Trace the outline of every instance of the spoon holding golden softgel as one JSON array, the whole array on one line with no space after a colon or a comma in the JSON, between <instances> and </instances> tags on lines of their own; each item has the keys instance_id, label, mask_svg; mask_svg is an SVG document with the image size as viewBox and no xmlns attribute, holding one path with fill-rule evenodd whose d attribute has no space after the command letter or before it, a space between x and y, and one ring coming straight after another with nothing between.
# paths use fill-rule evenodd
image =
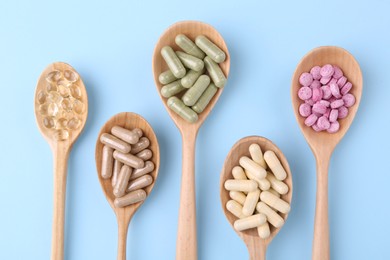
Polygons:
<instances>
[{"instance_id":1,"label":"spoon holding golden softgel","mask_svg":"<svg viewBox=\"0 0 390 260\"><path fill-rule=\"evenodd\" d=\"M35 93L34 107L37 124L40 131L49 144L52 150L54 159L54 208L52 230L52 241L51 260L60 260L64 258L64 233L65 211L66 186L67 170L67 162L71 148L83 129L85 125L88 113L88 101L85 87L78 73L70 65L60 62L56 62L48 66L42 73L38 81Z\"/></svg>"}]
</instances>

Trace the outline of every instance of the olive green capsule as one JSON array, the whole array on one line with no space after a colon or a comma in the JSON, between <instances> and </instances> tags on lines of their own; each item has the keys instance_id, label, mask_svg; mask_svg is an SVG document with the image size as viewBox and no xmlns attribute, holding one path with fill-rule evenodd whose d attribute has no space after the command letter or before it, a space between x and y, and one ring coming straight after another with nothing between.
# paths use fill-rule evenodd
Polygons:
<instances>
[{"instance_id":1,"label":"olive green capsule","mask_svg":"<svg viewBox=\"0 0 390 260\"><path fill-rule=\"evenodd\" d=\"M196 45L203 51L207 54L206 55L213 59L216 63L220 63L226 60L226 54L217 46L206 37L203 35L199 35L201 36L197 36L195 40Z\"/></svg>"},{"instance_id":2,"label":"olive green capsule","mask_svg":"<svg viewBox=\"0 0 390 260\"><path fill-rule=\"evenodd\" d=\"M203 112L203 111L209 103L210 101L216 93L217 92L217 88L212 82L207 88L199 99L193 107L192 105L192 108L195 112L199 114L199 113Z\"/></svg>"},{"instance_id":3,"label":"olive green capsule","mask_svg":"<svg viewBox=\"0 0 390 260\"><path fill-rule=\"evenodd\" d=\"M205 53L198 48L193 41L192 42L189 38L182 34L180 34L176 36L175 41L177 45L187 53L200 59L202 59L205 57Z\"/></svg>"},{"instance_id":4,"label":"olive green capsule","mask_svg":"<svg viewBox=\"0 0 390 260\"><path fill-rule=\"evenodd\" d=\"M213 61L210 57L206 56L204 60L205 66L212 80L217 87L222 88L223 88L226 83L227 80L224 74L218 64Z\"/></svg>"},{"instance_id":5,"label":"olive green capsule","mask_svg":"<svg viewBox=\"0 0 390 260\"><path fill-rule=\"evenodd\" d=\"M168 69L169 70L167 70L163 72L159 75L159 82L164 85L168 84L178 79L173 75L172 71Z\"/></svg>"},{"instance_id":6,"label":"olive green capsule","mask_svg":"<svg viewBox=\"0 0 390 260\"><path fill-rule=\"evenodd\" d=\"M172 48L170 46L166 46L161 49L161 54L164 59L166 62L169 68L172 72L173 74L176 78L180 78L184 77L186 73L186 69L185 68L178 57L176 55Z\"/></svg>"},{"instance_id":7,"label":"olive green capsule","mask_svg":"<svg viewBox=\"0 0 390 260\"><path fill-rule=\"evenodd\" d=\"M204 67L201 71L197 71L191 70L181 79L181 83L183 87L188 88L192 87L193 85L199 77L200 75L204 74L205 70L205 68Z\"/></svg>"},{"instance_id":8,"label":"olive green capsule","mask_svg":"<svg viewBox=\"0 0 390 260\"><path fill-rule=\"evenodd\" d=\"M210 83L210 79L208 75L203 75L198 78L198 79L193 86L186 91L182 98L183 101L185 105L189 106L193 106L195 104L206 89Z\"/></svg>"},{"instance_id":9,"label":"olive green capsule","mask_svg":"<svg viewBox=\"0 0 390 260\"><path fill-rule=\"evenodd\" d=\"M174 96L172 97L170 97L167 102L168 107L171 109L181 117L185 120L191 123L195 123L198 119L198 115L190 108L185 105L180 99Z\"/></svg>"},{"instance_id":10,"label":"olive green capsule","mask_svg":"<svg viewBox=\"0 0 390 260\"><path fill-rule=\"evenodd\" d=\"M181 84L181 80L180 79L162 87L161 91L161 95L166 98L168 98L181 92L185 89Z\"/></svg>"},{"instance_id":11,"label":"olive green capsule","mask_svg":"<svg viewBox=\"0 0 390 260\"><path fill-rule=\"evenodd\" d=\"M176 54L179 58L182 63L185 67L193 70L198 71L202 70L204 68L204 64L203 60L193 56L180 51L176 51Z\"/></svg>"}]
</instances>

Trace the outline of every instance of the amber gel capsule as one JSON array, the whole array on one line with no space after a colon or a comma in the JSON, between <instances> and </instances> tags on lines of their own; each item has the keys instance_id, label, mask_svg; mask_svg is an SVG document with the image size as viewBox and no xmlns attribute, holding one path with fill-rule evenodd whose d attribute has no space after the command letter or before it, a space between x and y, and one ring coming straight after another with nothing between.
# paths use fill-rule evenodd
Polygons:
<instances>
[{"instance_id":1,"label":"amber gel capsule","mask_svg":"<svg viewBox=\"0 0 390 260\"><path fill-rule=\"evenodd\" d=\"M204 60L205 66L212 80L217 87L222 88L223 88L226 83L227 80L221 69L218 64L213 61L210 57L206 56Z\"/></svg>"},{"instance_id":2,"label":"amber gel capsule","mask_svg":"<svg viewBox=\"0 0 390 260\"><path fill-rule=\"evenodd\" d=\"M195 43L188 38L188 37L183 34L180 34L176 36L175 41L176 44L187 53L200 59L202 59L205 57L205 53L197 47Z\"/></svg>"},{"instance_id":3,"label":"amber gel capsule","mask_svg":"<svg viewBox=\"0 0 390 260\"><path fill-rule=\"evenodd\" d=\"M173 50L170 46L166 46L161 49L161 54L170 69L175 77L177 78L181 78L185 76L186 72L186 70L184 66Z\"/></svg>"},{"instance_id":4,"label":"amber gel capsule","mask_svg":"<svg viewBox=\"0 0 390 260\"><path fill-rule=\"evenodd\" d=\"M167 102L168 107L171 109L181 117L185 120L191 123L195 123L198 119L198 115L192 109L188 107L178 98L174 96L172 97L170 97Z\"/></svg>"},{"instance_id":5,"label":"amber gel capsule","mask_svg":"<svg viewBox=\"0 0 390 260\"><path fill-rule=\"evenodd\" d=\"M198 47L203 51L211 58L217 63L220 63L226 60L226 54L217 46L206 37L204 35L200 35L196 37L195 42Z\"/></svg>"}]
</instances>

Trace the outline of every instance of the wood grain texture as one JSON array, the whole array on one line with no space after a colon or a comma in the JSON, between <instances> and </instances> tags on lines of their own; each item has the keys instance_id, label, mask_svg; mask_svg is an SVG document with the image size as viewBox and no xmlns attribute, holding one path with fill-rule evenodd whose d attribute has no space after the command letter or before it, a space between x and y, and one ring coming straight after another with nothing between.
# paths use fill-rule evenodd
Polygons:
<instances>
[{"instance_id":1,"label":"wood grain texture","mask_svg":"<svg viewBox=\"0 0 390 260\"><path fill-rule=\"evenodd\" d=\"M67 64L62 62L56 62L45 68L38 81L35 93L34 108L36 120L39 130L50 146L53 153L54 163L54 195L52 234L51 257L52 260L62 260L64 257L64 235L65 213L66 184L67 176L67 164L70 151L74 143L84 128L88 114L88 100L86 90L80 75L79 81L77 83L81 90L82 96L82 100L85 106L85 112L78 116L80 117L81 123L80 127L76 130L69 131L69 139L62 141L58 141L53 137L52 130L46 128L43 124L43 116L38 112L39 104L37 98L38 92L44 89L47 83L45 78L48 73L54 70L61 70L59 71L70 70L77 72L74 68Z\"/></svg>"},{"instance_id":2,"label":"wood grain texture","mask_svg":"<svg viewBox=\"0 0 390 260\"><path fill-rule=\"evenodd\" d=\"M282 199L291 204L293 188L291 171L287 160L279 148L269 140L263 137L257 136L251 136L240 139L235 145L231 149L225 160L220 179L220 194L223 210L227 218L233 229L234 229L234 221L238 219L226 209L226 204L230 199L229 192L223 187L226 180L235 178L232 175L232 169L239 164L239 160L242 156L246 156L250 157L249 146L254 143L258 144L264 152L268 150L274 151L281 163L287 173L287 177L284 181L289 188L289 190L287 194L281 196ZM258 236L257 229L252 229L240 232L236 231L236 232L243 240L247 246L251 260L260 260L265 259L266 249L268 245L279 231L280 229L275 228L270 224L270 230L271 232L270 237L264 240ZM287 219L288 215L279 213L285 221Z\"/></svg>"},{"instance_id":3,"label":"wood grain texture","mask_svg":"<svg viewBox=\"0 0 390 260\"><path fill-rule=\"evenodd\" d=\"M219 89L203 112L199 114L199 118L197 122L192 124L187 122L166 106L167 99L162 96L160 92L162 85L158 79L159 75L168 68L160 53L162 48L167 45L171 46L175 51L180 49L175 42L176 35L180 34L184 34L194 41L196 36L200 35L204 35L222 49L226 54L226 60L219 65L227 78L230 68L230 56L226 45L221 35L210 25L196 21L184 21L176 23L167 29L159 39L155 47L152 64L153 73L157 90L164 105L170 116L182 134L183 149L182 180L180 196L180 202L176 258L180 260L188 260L197 259L196 221L195 182L195 149L196 137L199 129L215 105L223 90Z\"/></svg>"},{"instance_id":4,"label":"wood grain texture","mask_svg":"<svg viewBox=\"0 0 390 260\"><path fill-rule=\"evenodd\" d=\"M141 202L130 205L123 208L116 208L114 204L115 197L113 193L113 188L111 183L111 179L103 179L101 175L102 157L102 153L103 145L100 141L100 136L104 133L110 133L112 126L119 126L128 129L140 128L143 132L143 136L147 137L150 141L150 145L148 149L152 150L153 156L150 160L154 163L155 167L153 171L149 173L153 178L153 183L144 189L148 196L153 188L158 176L158 174L160 163L160 154L158 140L151 126L144 118L137 114L128 112L122 112L111 117L104 125L101 129L97 138L95 154L96 165L98 177L100 183L106 198L116 215L118 223L118 260L126 260L126 244L128 227L131 219L138 208L142 205L143 201Z\"/></svg>"},{"instance_id":5,"label":"wood grain texture","mask_svg":"<svg viewBox=\"0 0 390 260\"><path fill-rule=\"evenodd\" d=\"M333 46L326 46L314 49L304 56L298 65L293 76L292 81L291 94L293 107L295 115L302 132L315 156L317 165L317 190L316 205L315 222L313 246L313 252L312 256L314 260L326 260L330 259L329 233L328 212L328 168L331 155L334 149L348 130L356 114L361 100L363 85L363 79L359 64L351 54L345 50L341 48ZM336 65L341 68L344 74L353 85L353 87L350 92L355 96L356 102L349 110L348 116L344 119L339 120L340 125L340 129L337 133L331 134L326 132L315 132L311 127L307 127L304 123L305 118L300 115L298 110L301 101L298 97L298 91L300 87L299 80L300 75L304 72L309 72L312 67L317 65L322 66L326 64Z\"/></svg>"}]
</instances>

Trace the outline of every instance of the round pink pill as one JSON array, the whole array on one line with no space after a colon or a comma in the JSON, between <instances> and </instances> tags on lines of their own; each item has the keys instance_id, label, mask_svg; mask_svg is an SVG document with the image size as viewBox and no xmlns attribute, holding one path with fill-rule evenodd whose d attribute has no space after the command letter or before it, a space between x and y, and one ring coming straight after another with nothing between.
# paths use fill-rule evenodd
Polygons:
<instances>
[{"instance_id":1,"label":"round pink pill","mask_svg":"<svg viewBox=\"0 0 390 260\"><path fill-rule=\"evenodd\" d=\"M311 113L311 106L309 104L303 103L302 103L299 108L299 112L301 116L306 117L308 117Z\"/></svg>"},{"instance_id":2,"label":"round pink pill","mask_svg":"<svg viewBox=\"0 0 390 260\"><path fill-rule=\"evenodd\" d=\"M324 116L326 116L328 119L331 111L331 109L329 108L327 108L326 113L325 111Z\"/></svg>"},{"instance_id":3,"label":"round pink pill","mask_svg":"<svg viewBox=\"0 0 390 260\"><path fill-rule=\"evenodd\" d=\"M318 80L322 79L321 78L321 76L320 72L321 68L320 66L317 66L313 67L310 71L311 76L312 74L313 79Z\"/></svg>"},{"instance_id":4,"label":"round pink pill","mask_svg":"<svg viewBox=\"0 0 390 260\"><path fill-rule=\"evenodd\" d=\"M325 105L323 106L329 107L330 106L330 102L326 100L320 100L319 103Z\"/></svg>"},{"instance_id":5,"label":"round pink pill","mask_svg":"<svg viewBox=\"0 0 390 260\"><path fill-rule=\"evenodd\" d=\"M332 109L339 108L344 105L344 103L343 99L338 99L332 102L331 103L331 107Z\"/></svg>"},{"instance_id":6,"label":"round pink pill","mask_svg":"<svg viewBox=\"0 0 390 260\"><path fill-rule=\"evenodd\" d=\"M337 84L337 79L333 78L329 81L328 85L335 84Z\"/></svg>"},{"instance_id":7,"label":"round pink pill","mask_svg":"<svg viewBox=\"0 0 390 260\"><path fill-rule=\"evenodd\" d=\"M333 96L337 98L341 98L340 90L337 84L330 84L330 90Z\"/></svg>"},{"instance_id":8,"label":"round pink pill","mask_svg":"<svg viewBox=\"0 0 390 260\"><path fill-rule=\"evenodd\" d=\"M330 123L327 117L325 116L321 116L323 117L318 118L317 125L321 130L324 130L329 129L330 125Z\"/></svg>"},{"instance_id":9,"label":"round pink pill","mask_svg":"<svg viewBox=\"0 0 390 260\"><path fill-rule=\"evenodd\" d=\"M339 119L343 119L343 118L347 117L349 111L347 110L349 109L344 106L340 106L342 107L338 108L338 117Z\"/></svg>"},{"instance_id":10,"label":"round pink pill","mask_svg":"<svg viewBox=\"0 0 390 260\"><path fill-rule=\"evenodd\" d=\"M323 77L320 79L320 83L324 85L329 83L332 78L330 77Z\"/></svg>"},{"instance_id":11,"label":"round pink pill","mask_svg":"<svg viewBox=\"0 0 390 260\"><path fill-rule=\"evenodd\" d=\"M330 112L329 117L329 121L332 123L337 121L338 117L338 109L332 109Z\"/></svg>"},{"instance_id":12,"label":"round pink pill","mask_svg":"<svg viewBox=\"0 0 390 260\"><path fill-rule=\"evenodd\" d=\"M320 88L316 88L312 90L312 97L313 101L317 102L318 101L322 99L323 95L322 89Z\"/></svg>"},{"instance_id":13,"label":"round pink pill","mask_svg":"<svg viewBox=\"0 0 390 260\"><path fill-rule=\"evenodd\" d=\"M320 73L322 77L331 77L334 73L334 69L332 65L328 64L325 65L321 68Z\"/></svg>"},{"instance_id":14,"label":"round pink pill","mask_svg":"<svg viewBox=\"0 0 390 260\"><path fill-rule=\"evenodd\" d=\"M335 133L339 130L340 126L338 121L333 122L331 123L329 128L327 130L328 133Z\"/></svg>"},{"instance_id":15,"label":"round pink pill","mask_svg":"<svg viewBox=\"0 0 390 260\"><path fill-rule=\"evenodd\" d=\"M318 118L315 114L313 114L309 115L306 119L305 122L304 122L306 126L311 126L315 124Z\"/></svg>"},{"instance_id":16,"label":"round pink pill","mask_svg":"<svg viewBox=\"0 0 390 260\"><path fill-rule=\"evenodd\" d=\"M320 88L322 86L319 80L314 80L310 86L312 88Z\"/></svg>"},{"instance_id":17,"label":"round pink pill","mask_svg":"<svg viewBox=\"0 0 390 260\"><path fill-rule=\"evenodd\" d=\"M344 106L348 108L349 107L350 107L355 104L355 99L354 95L353 95L349 93L345 95L344 95L342 99L344 102Z\"/></svg>"},{"instance_id":18,"label":"round pink pill","mask_svg":"<svg viewBox=\"0 0 390 260\"><path fill-rule=\"evenodd\" d=\"M311 74L306 72L305 72L303 73L302 73L299 79L299 81L301 85L306 87L310 86L313 81L313 78Z\"/></svg>"},{"instance_id":19,"label":"round pink pill","mask_svg":"<svg viewBox=\"0 0 390 260\"><path fill-rule=\"evenodd\" d=\"M341 94L344 95L348 93L352 88L352 83L348 82L342 87L341 92Z\"/></svg>"},{"instance_id":20,"label":"round pink pill","mask_svg":"<svg viewBox=\"0 0 390 260\"><path fill-rule=\"evenodd\" d=\"M343 76L343 72L342 71L339 67L335 66L333 66L334 70L333 78L336 79L338 79L342 77Z\"/></svg>"},{"instance_id":21,"label":"round pink pill","mask_svg":"<svg viewBox=\"0 0 390 260\"><path fill-rule=\"evenodd\" d=\"M313 124L312 127L313 130L317 132L319 132L323 130L321 129L316 125L318 124Z\"/></svg>"},{"instance_id":22,"label":"round pink pill","mask_svg":"<svg viewBox=\"0 0 390 260\"><path fill-rule=\"evenodd\" d=\"M312 89L308 87L301 87L298 92L298 95L301 100L306 100L311 98L312 96Z\"/></svg>"},{"instance_id":23,"label":"round pink pill","mask_svg":"<svg viewBox=\"0 0 390 260\"><path fill-rule=\"evenodd\" d=\"M309 100L305 100L305 103L311 106L313 106L315 103L316 102L312 99L307 99Z\"/></svg>"},{"instance_id":24,"label":"round pink pill","mask_svg":"<svg viewBox=\"0 0 390 260\"><path fill-rule=\"evenodd\" d=\"M326 106L318 102L314 104L312 108L312 111L316 113L323 114L326 112L327 108Z\"/></svg>"},{"instance_id":25,"label":"round pink pill","mask_svg":"<svg viewBox=\"0 0 390 260\"><path fill-rule=\"evenodd\" d=\"M323 99L327 100L332 97L332 94L329 86L327 85L322 86L321 88L323 92Z\"/></svg>"},{"instance_id":26,"label":"round pink pill","mask_svg":"<svg viewBox=\"0 0 390 260\"><path fill-rule=\"evenodd\" d=\"M339 87L340 88L341 88L346 84L347 80L348 79L344 76L342 76L342 77L338 79L337 83Z\"/></svg>"}]
</instances>

